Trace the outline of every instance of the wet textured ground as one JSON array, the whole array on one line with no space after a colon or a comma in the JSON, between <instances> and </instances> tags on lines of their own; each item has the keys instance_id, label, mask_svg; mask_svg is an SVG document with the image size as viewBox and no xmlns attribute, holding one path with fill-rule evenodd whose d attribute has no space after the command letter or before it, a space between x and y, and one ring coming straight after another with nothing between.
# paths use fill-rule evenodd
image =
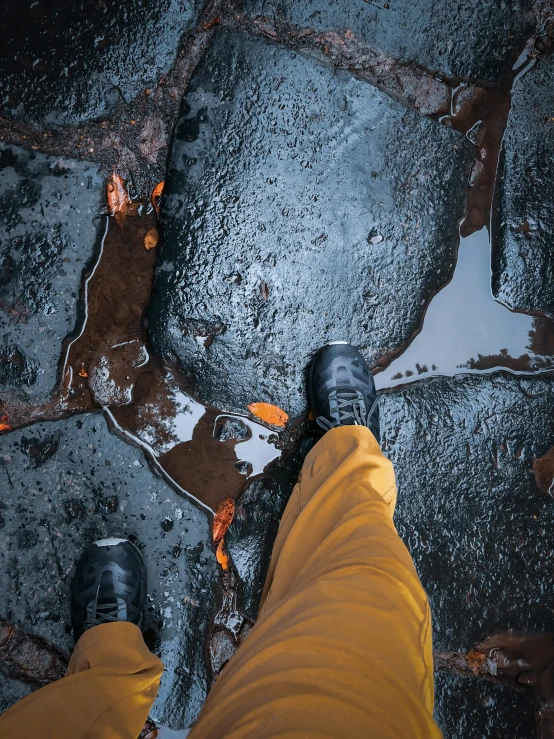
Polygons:
<instances>
[{"instance_id":1,"label":"wet textured ground","mask_svg":"<svg viewBox=\"0 0 554 739\"><path fill-rule=\"evenodd\" d=\"M498 190L496 216L493 222L494 270L493 290L496 297L513 309L554 316L554 259L552 255L552 224L554 216L554 159L552 154L554 142L554 58L550 56L539 60L523 79L516 84L500 159L501 185ZM535 280L537 275L542 276L538 285Z\"/></svg>"},{"instance_id":2,"label":"wet textured ground","mask_svg":"<svg viewBox=\"0 0 554 739\"><path fill-rule=\"evenodd\" d=\"M434 616L437 716L446 738L554 736L552 666L554 658L552 594L554 502L554 339L552 277L552 86L554 18L547 2L471 3L246 0L241 6L225 2L97 3L85 12L63 1L11 4L3 16L0 148L0 549L4 610L0 612L0 708L5 709L29 690L57 676L72 645L67 598L74 564L84 545L103 535L126 535L142 548L150 571L146 641L164 660L167 670L151 717L176 730L192 724L212 682L254 623L276 529L303 459L315 439L307 414L303 372L313 351L327 340L347 338L362 348L381 388L383 449L395 464L399 487L397 523L429 595ZM290 417L285 427L256 418L247 406L261 402L277 403ZM211 533L218 507L235 516L225 535ZM115 199L114 170L127 192ZM161 203L149 193L165 179Z\"/></svg>"}]
</instances>

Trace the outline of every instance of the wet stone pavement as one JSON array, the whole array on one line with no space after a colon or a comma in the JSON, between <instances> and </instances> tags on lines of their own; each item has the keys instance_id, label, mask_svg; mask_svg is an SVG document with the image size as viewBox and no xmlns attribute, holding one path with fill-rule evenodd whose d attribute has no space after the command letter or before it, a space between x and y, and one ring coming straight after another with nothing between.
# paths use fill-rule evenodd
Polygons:
<instances>
[{"instance_id":1,"label":"wet stone pavement","mask_svg":"<svg viewBox=\"0 0 554 739\"><path fill-rule=\"evenodd\" d=\"M5 597L0 619L0 710L62 673L72 645L68 606L71 577L82 548L100 536L126 535L142 549L150 575L145 639L167 666L151 719L178 731L192 724L213 682L255 622L273 539L305 454L318 438L306 412L305 369L313 352L326 341L346 338L360 346L375 372L380 393L383 449L396 465L399 493L396 523L428 592L434 617L437 719L447 739L554 737L553 481L554 477L554 338L552 278L553 64L554 14L548 2L452 2L272 0L189 2L98 2L85 12L59 0L11 5L2 18L0 154L0 576ZM212 526L218 508L234 517L222 539ZM253 403L275 404L289 417L263 418Z\"/></svg>"}]
</instances>

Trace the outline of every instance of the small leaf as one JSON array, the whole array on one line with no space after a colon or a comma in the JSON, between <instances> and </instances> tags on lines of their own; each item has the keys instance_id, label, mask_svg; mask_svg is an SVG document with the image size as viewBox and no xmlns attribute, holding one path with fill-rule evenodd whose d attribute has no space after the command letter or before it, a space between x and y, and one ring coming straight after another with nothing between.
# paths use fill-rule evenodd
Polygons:
<instances>
[{"instance_id":1,"label":"small leaf","mask_svg":"<svg viewBox=\"0 0 554 739\"><path fill-rule=\"evenodd\" d=\"M154 228L149 230L146 234L144 238L144 245L147 250L149 250L157 246L159 235L157 229Z\"/></svg>"},{"instance_id":2,"label":"small leaf","mask_svg":"<svg viewBox=\"0 0 554 739\"><path fill-rule=\"evenodd\" d=\"M155 187L152 192L151 197L151 201L157 216L159 217L160 210L159 203L162 194L165 186L165 181L160 181Z\"/></svg>"},{"instance_id":3,"label":"small leaf","mask_svg":"<svg viewBox=\"0 0 554 739\"><path fill-rule=\"evenodd\" d=\"M205 31L221 23L221 16L219 15L204 25L203 28Z\"/></svg>"},{"instance_id":4,"label":"small leaf","mask_svg":"<svg viewBox=\"0 0 554 739\"><path fill-rule=\"evenodd\" d=\"M224 543L223 538L219 544L216 551L216 557L217 561L221 566L223 570L227 570L229 567L229 558L225 551L223 547Z\"/></svg>"},{"instance_id":5,"label":"small leaf","mask_svg":"<svg viewBox=\"0 0 554 739\"><path fill-rule=\"evenodd\" d=\"M121 229L125 221L130 200L125 185L124 181L119 174L113 172L107 186L107 199L109 209L114 218Z\"/></svg>"},{"instance_id":6,"label":"small leaf","mask_svg":"<svg viewBox=\"0 0 554 739\"><path fill-rule=\"evenodd\" d=\"M221 503L216 512L213 523L212 530L213 542L216 543L222 539L227 531L233 519L235 511L235 505L232 498L227 498Z\"/></svg>"},{"instance_id":7,"label":"small leaf","mask_svg":"<svg viewBox=\"0 0 554 739\"><path fill-rule=\"evenodd\" d=\"M285 426L289 418L288 414L283 410L277 406L266 403L254 403L247 405L248 409L252 414L268 424L281 427Z\"/></svg>"},{"instance_id":8,"label":"small leaf","mask_svg":"<svg viewBox=\"0 0 554 739\"><path fill-rule=\"evenodd\" d=\"M88 374L84 368L84 365L82 365L81 369L78 374L80 377L84 377L84 378L88 377Z\"/></svg>"},{"instance_id":9,"label":"small leaf","mask_svg":"<svg viewBox=\"0 0 554 739\"><path fill-rule=\"evenodd\" d=\"M7 431L11 429L13 427L8 423L9 419L7 415L3 415L1 416L0 417L0 432Z\"/></svg>"}]
</instances>

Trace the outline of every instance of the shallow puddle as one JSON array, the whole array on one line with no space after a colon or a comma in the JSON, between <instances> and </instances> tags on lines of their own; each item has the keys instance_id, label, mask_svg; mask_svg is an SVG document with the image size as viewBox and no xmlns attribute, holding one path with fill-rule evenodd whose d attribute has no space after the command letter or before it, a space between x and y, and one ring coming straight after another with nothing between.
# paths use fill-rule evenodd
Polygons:
<instances>
[{"instance_id":1,"label":"shallow puddle","mask_svg":"<svg viewBox=\"0 0 554 739\"><path fill-rule=\"evenodd\" d=\"M173 372L168 369L154 367L139 377L134 388L134 404L111 409L109 414L120 430L145 448L170 478L182 491L213 510L227 497L237 498L251 480L264 473L269 464L281 456L282 450L276 447L278 435L263 425L248 418L229 413L223 413L196 400L181 389Z\"/></svg>"},{"instance_id":2,"label":"shallow puddle","mask_svg":"<svg viewBox=\"0 0 554 739\"><path fill-rule=\"evenodd\" d=\"M481 373L501 369L520 374L534 373L554 368L554 322L545 319L511 311L492 297L490 282L490 243L488 230L484 228L470 236L461 239L457 264L452 281L434 297L428 308L421 331L404 352L385 369L374 376L378 389L388 388L433 376L450 376L461 373Z\"/></svg>"}]
</instances>

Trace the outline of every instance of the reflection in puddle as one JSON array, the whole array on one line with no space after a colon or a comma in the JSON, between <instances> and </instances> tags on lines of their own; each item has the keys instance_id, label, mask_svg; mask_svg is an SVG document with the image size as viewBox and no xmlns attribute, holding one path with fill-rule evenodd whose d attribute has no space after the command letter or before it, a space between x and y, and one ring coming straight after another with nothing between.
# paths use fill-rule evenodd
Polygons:
<instances>
[{"instance_id":1,"label":"reflection in puddle","mask_svg":"<svg viewBox=\"0 0 554 739\"><path fill-rule=\"evenodd\" d=\"M494 369L503 369L522 374L547 370L554 367L554 322L520 313L512 312L492 297L490 285L490 243L487 229L483 229L461 240L456 268L452 281L433 298L427 311L422 329L407 349L384 370L375 375L376 384L379 389L392 387L432 376L450 376L460 373L489 372Z\"/></svg>"},{"instance_id":2,"label":"reflection in puddle","mask_svg":"<svg viewBox=\"0 0 554 739\"><path fill-rule=\"evenodd\" d=\"M171 371L155 367L140 377L134 387L134 404L111 409L112 418L120 430L130 434L155 457L158 464L178 487L213 510L227 497L237 498L253 478L262 474L269 464L281 457L281 450L275 446L279 436L265 426L248 418L229 413L220 413L215 409L205 406L182 391Z\"/></svg>"}]
</instances>

